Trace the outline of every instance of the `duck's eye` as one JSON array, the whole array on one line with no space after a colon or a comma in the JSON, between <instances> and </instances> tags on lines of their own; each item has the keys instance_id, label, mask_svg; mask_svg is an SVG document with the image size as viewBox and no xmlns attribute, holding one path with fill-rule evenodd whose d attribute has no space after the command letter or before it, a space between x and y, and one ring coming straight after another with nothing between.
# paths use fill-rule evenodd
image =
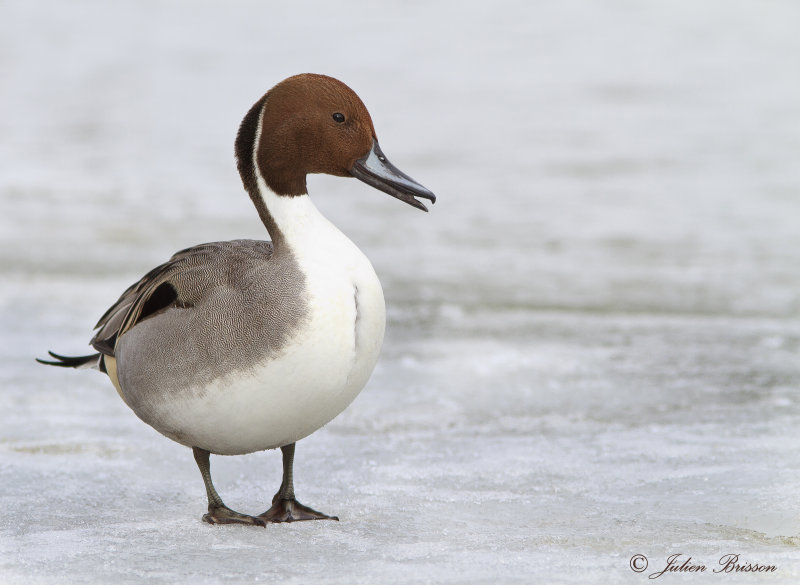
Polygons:
<instances>
[{"instance_id":1,"label":"duck's eye","mask_svg":"<svg viewBox=\"0 0 800 585\"><path fill-rule=\"evenodd\" d=\"M341 113L337 112L332 115L333 120L338 123L343 123L345 120L345 116Z\"/></svg>"}]
</instances>

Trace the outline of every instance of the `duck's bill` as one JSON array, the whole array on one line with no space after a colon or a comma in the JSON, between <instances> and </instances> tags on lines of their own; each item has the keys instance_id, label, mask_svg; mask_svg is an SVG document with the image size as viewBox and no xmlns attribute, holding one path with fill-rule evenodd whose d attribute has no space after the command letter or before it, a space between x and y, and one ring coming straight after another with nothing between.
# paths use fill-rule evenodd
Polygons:
<instances>
[{"instance_id":1,"label":"duck's bill","mask_svg":"<svg viewBox=\"0 0 800 585\"><path fill-rule=\"evenodd\" d=\"M380 148L377 140L373 138L373 145L368 154L356 161L350 171L353 176L370 185L423 211L427 211L426 206L416 198L424 198L434 203L436 198L434 194L390 163Z\"/></svg>"}]
</instances>

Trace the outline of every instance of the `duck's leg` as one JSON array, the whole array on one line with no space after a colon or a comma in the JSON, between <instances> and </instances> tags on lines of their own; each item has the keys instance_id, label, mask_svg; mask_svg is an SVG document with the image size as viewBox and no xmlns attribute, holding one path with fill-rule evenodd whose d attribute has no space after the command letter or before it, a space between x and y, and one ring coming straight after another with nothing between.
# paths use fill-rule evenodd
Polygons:
<instances>
[{"instance_id":1,"label":"duck's leg","mask_svg":"<svg viewBox=\"0 0 800 585\"><path fill-rule=\"evenodd\" d=\"M287 522L322 519L338 520L338 517L323 514L301 504L295 498L293 483L293 464L295 443L281 447L283 458L283 477L281 487L273 498L271 508L258 517L268 522Z\"/></svg>"},{"instance_id":2,"label":"duck's leg","mask_svg":"<svg viewBox=\"0 0 800 585\"><path fill-rule=\"evenodd\" d=\"M246 524L251 525L266 526L266 522L260 518L250 516L233 511L225 505L213 485L210 472L210 453L203 449L197 447L193 447L193 452L195 460L200 470L206 489L208 500L208 513L203 516L203 520L211 524Z\"/></svg>"}]
</instances>

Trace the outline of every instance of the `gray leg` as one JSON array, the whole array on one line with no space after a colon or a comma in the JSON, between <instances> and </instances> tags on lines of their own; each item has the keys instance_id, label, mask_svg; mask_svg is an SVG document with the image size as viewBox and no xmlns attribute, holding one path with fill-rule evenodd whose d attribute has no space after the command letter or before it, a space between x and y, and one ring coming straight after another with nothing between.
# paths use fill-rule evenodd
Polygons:
<instances>
[{"instance_id":1,"label":"gray leg","mask_svg":"<svg viewBox=\"0 0 800 585\"><path fill-rule=\"evenodd\" d=\"M225 505L213 485L210 472L210 453L203 449L197 447L193 447L193 452L195 460L199 468L205 485L208 501L208 513L203 516L203 520L211 524L242 524L266 526L265 521L259 518L241 514L232 510Z\"/></svg>"},{"instance_id":2,"label":"gray leg","mask_svg":"<svg viewBox=\"0 0 800 585\"><path fill-rule=\"evenodd\" d=\"M258 517L268 522L289 522L306 520L325 519L338 520L338 517L326 515L300 504L295 498L293 483L293 463L295 448L295 443L281 447L283 459L283 479L279 490L273 498L271 508Z\"/></svg>"}]
</instances>

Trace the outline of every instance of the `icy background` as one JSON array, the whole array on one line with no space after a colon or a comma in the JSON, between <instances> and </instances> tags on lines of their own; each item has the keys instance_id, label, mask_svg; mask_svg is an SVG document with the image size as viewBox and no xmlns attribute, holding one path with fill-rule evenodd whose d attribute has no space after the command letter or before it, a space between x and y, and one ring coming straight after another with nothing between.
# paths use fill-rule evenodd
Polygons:
<instances>
[{"instance_id":1,"label":"icy background","mask_svg":"<svg viewBox=\"0 0 800 585\"><path fill-rule=\"evenodd\" d=\"M48 1L0 0L0 552L0 584L254 583L642 583L675 552L712 567L723 553L779 567L771 576L670 575L663 581L797 583L800 576L800 6L792 0L754 1L376 2ZM190 453L138 421L100 374L43 368L32 361L47 350L83 354L94 322L127 285L179 248L214 239L266 236L235 172L232 141L240 119L261 93L286 76L305 71L328 73L353 86L371 110L382 146L391 160L440 196L428 216L353 180L313 176L309 185L316 204L370 255L386 291L389 321L383 357L367 389L341 417L297 446L296 483L299 499L342 520L260 528L206 526L204 486ZM212 460L216 486L232 508L261 513L280 483L280 455L268 453ZM637 575L628 566L632 554L650 556L652 569Z\"/></svg>"}]
</instances>

